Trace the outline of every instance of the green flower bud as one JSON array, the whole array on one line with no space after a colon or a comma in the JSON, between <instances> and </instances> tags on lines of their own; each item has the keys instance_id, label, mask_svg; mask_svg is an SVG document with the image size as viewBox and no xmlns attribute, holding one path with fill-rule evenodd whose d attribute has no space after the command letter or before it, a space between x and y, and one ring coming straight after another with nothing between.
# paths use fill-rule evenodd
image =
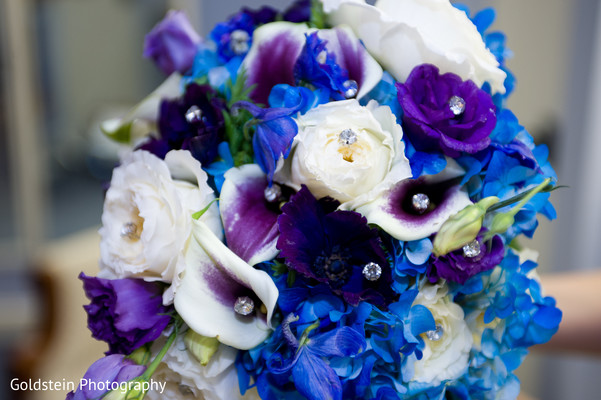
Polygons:
<instances>
[{"instance_id":1,"label":"green flower bud","mask_svg":"<svg viewBox=\"0 0 601 400\"><path fill-rule=\"evenodd\" d=\"M434 239L433 246L433 254L437 257L447 254L464 246L474 240L477 236L481 229L486 211L493 205L499 201L499 198L492 196L483 199L476 203L466 207L446 220L439 230Z\"/></svg>"},{"instance_id":2,"label":"green flower bud","mask_svg":"<svg viewBox=\"0 0 601 400\"><path fill-rule=\"evenodd\" d=\"M511 211L505 213L499 213L495 214L490 225L490 229L489 230L488 235L492 237L496 234L501 234L505 232L512 226L515 221L513 212Z\"/></svg>"},{"instance_id":3,"label":"green flower bud","mask_svg":"<svg viewBox=\"0 0 601 400\"><path fill-rule=\"evenodd\" d=\"M191 329L188 329L184 338L184 342L187 348L203 366L207 365L210 360L217 350L219 346L219 341L215 338L207 337L200 335Z\"/></svg>"}]
</instances>

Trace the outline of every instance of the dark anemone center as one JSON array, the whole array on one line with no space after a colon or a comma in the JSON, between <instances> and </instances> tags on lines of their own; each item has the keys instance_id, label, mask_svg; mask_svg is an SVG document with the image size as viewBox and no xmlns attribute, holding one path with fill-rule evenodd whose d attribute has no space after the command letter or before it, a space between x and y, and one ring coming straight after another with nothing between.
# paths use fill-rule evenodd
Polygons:
<instances>
[{"instance_id":1,"label":"dark anemone center","mask_svg":"<svg viewBox=\"0 0 601 400\"><path fill-rule=\"evenodd\" d=\"M349 262L349 253L347 249L342 249L338 246L334 246L331 253L329 254L322 253L319 257L316 258L314 265L316 276L320 278L327 278L333 288L337 288L343 286L350 278L352 271L352 266Z\"/></svg>"}]
</instances>

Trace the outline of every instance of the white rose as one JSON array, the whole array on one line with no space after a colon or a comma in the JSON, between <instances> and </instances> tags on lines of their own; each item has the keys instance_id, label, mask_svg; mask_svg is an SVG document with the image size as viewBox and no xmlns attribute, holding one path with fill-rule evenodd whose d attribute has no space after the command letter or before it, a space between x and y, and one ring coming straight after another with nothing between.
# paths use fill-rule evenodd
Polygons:
<instances>
[{"instance_id":1,"label":"white rose","mask_svg":"<svg viewBox=\"0 0 601 400\"><path fill-rule=\"evenodd\" d=\"M206 366L201 365L198 361L187 349L181 333L165 355L157 370L153 375L152 379L157 382L166 383L164 393L155 390L149 391L146 395L147 399L168 400L193 399L217 400L228 399L234 400L243 399L251 400L259 399L256 389L249 389L243 397L240 393L235 362L237 350L221 344ZM153 353L157 353L164 343L164 340L158 340L153 347Z\"/></svg>"},{"instance_id":2,"label":"white rose","mask_svg":"<svg viewBox=\"0 0 601 400\"><path fill-rule=\"evenodd\" d=\"M366 4L364 0L322 0L330 22L334 25L345 24L350 26L358 37L362 40L368 50L397 80L404 82L413 68L421 64L427 63L436 65L442 73L455 73L465 80L471 80L480 86L485 82L489 82L493 92L505 93L503 83L507 74L499 68L497 60L487 48L475 26L463 12L457 9L447 0L377 0L374 6Z\"/></svg>"},{"instance_id":3,"label":"white rose","mask_svg":"<svg viewBox=\"0 0 601 400\"><path fill-rule=\"evenodd\" d=\"M389 107L379 105L373 100L366 106L361 106L357 100L350 100L333 102L319 106L297 118L298 134L294 141L292 151L276 180L293 184L298 188L304 183L317 198L328 196L340 200L342 209L353 209L374 199L397 182L411 176L409 162L404 154L403 133Z\"/></svg>"},{"instance_id":4,"label":"white rose","mask_svg":"<svg viewBox=\"0 0 601 400\"><path fill-rule=\"evenodd\" d=\"M438 337L432 340L424 333L425 346L422 359L415 362L414 367L415 371L413 380L419 382L425 382L435 386L446 380L456 379L463 375L468 367L469 355L473 342L472 334L465 321L463 309L451 300L446 283L441 283L434 285L425 282L420 288L419 293L414 302L424 306L430 310L436 322Z\"/></svg>"},{"instance_id":5,"label":"white rose","mask_svg":"<svg viewBox=\"0 0 601 400\"><path fill-rule=\"evenodd\" d=\"M149 281L156 280L174 284L165 292L164 303L171 303L174 290L185 267L183 252L191 233L192 225L192 214L203 209L214 199L213 191L206 183L207 175L188 151L170 151L163 160L145 151L136 151L128 155L119 167L114 169L110 187L106 194L100 231L101 271L99 276L112 278L139 277ZM217 236L222 237L222 229L218 210L214 203L201 218Z\"/></svg>"}]
</instances>

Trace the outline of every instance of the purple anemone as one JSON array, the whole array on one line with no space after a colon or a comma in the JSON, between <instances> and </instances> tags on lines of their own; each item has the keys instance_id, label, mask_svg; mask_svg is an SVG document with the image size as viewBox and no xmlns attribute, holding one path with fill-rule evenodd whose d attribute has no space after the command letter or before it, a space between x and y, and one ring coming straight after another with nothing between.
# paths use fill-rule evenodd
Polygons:
<instances>
[{"instance_id":1,"label":"purple anemone","mask_svg":"<svg viewBox=\"0 0 601 400\"><path fill-rule=\"evenodd\" d=\"M280 234L276 247L281 250L280 254L290 268L307 277L329 285L334 293L342 295L347 302L356 306L361 300L368 300L377 305L384 306L391 301L393 294L391 287L391 271L381 246L377 230L369 227L365 218L354 211L334 211L338 203L331 201L318 201L304 185L282 208L282 214L278 219ZM380 273L376 279L370 280L364 275L364 269L368 265L374 266L376 263Z\"/></svg>"},{"instance_id":2,"label":"purple anemone","mask_svg":"<svg viewBox=\"0 0 601 400\"><path fill-rule=\"evenodd\" d=\"M218 152L218 147L224 128L223 111L226 107L224 101L217 97L217 93L209 85L199 85L194 83L187 86L183 96L175 99L166 99L161 102L160 107L158 124L161 137L152 139L141 146L142 149L149 151L159 157L164 158L167 152L174 149L180 149L189 150L196 159L200 161L202 165L207 165L213 161Z\"/></svg>"},{"instance_id":3,"label":"purple anemone","mask_svg":"<svg viewBox=\"0 0 601 400\"><path fill-rule=\"evenodd\" d=\"M473 81L462 81L460 77L451 73L441 74L435 65L423 64L414 68L404 84L398 83L398 98L403 110L403 125L407 135L416 149L423 151L441 150L446 156L457 157L463 152L475 153L486 148L491 143L490 135L496 124L495 107L489 94L478 88Z\"/></svg>"}]
</instances>

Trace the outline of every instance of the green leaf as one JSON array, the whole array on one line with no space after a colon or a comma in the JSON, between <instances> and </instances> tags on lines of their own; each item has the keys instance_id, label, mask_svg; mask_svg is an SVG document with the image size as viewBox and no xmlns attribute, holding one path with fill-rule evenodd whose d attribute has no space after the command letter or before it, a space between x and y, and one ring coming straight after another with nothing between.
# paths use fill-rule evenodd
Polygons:
<instances>
[{"instance_id":1,"label":"green leaf","mask_svg":"<svg viewBox=\"0 0 601 400\"><path fill-rule=\"evenodd\" d=\"M208 204L208 205L201 210L192 214L192 218L196 220L197 220L203 216L213 204L215 202L220 199L217 198L213 200Z\"/></svg>"},{"instance_id":2,"label":"green leaf","mask_svg":"<svg viewBox=\"0 0 601 400\"><path fill-rule=\"evenodd\" d=\"M325 29L327 24L326 23L326 15L323 9L322 1L318 0L311 0L311 15L309 23L309 26L314 28L321 29Z\"/></svg>"},{"instance_id":3,"label":"green leaf","mask_svg":"<svg viewBox=\"0 0 601 400\"><path fill-rule=\"evenodd\" d=\"M111 139L115 141L120 143L129 144L131 139L131 129L134 121L129 121L122 125L120 118L119 120L112 120L106 121L100 125L100 128L103 133Z\"/></svg>"}]
</instances>

